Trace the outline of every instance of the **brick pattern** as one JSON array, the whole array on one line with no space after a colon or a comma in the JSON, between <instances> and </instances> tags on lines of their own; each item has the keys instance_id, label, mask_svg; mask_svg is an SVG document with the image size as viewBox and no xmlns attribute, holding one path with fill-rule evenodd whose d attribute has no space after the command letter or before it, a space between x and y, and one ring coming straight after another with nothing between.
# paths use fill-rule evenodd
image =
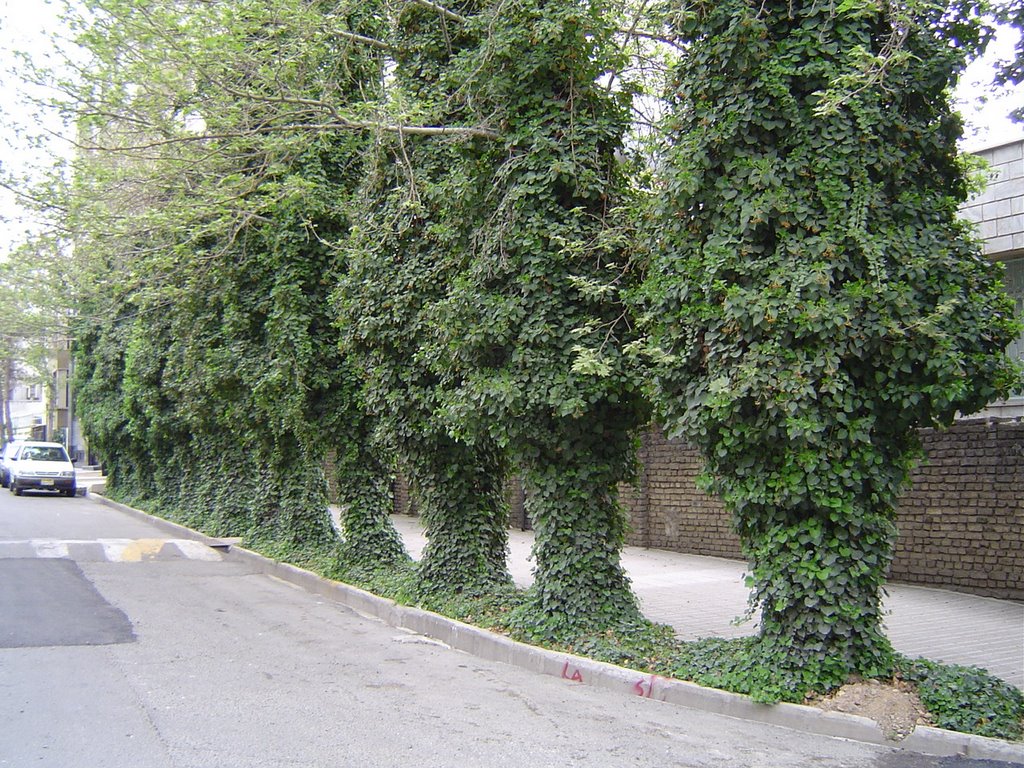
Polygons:
<instances>
[{"instance_id":1,"label":"brick pattern","mask_svg":"<svg viewBox=\"0 0 1024 768\"><path fill-rule=\"evenodd\" d=\"M688 553L729 558L741 558L739 539L732 529L731 518L718 498L697 489L696 480L703 467L698 450L678 440L669 440L658 430L652 430L643 437L639 454L643 469L638 488L620 488L620 497L629 515L631 531L627 544Z\"/></svg>"},{"instance_id":2,"label":"brick pattern","mask_svg":"<svg viewBox=\"0 0 1024 768\"><path fill-rule=\"evenodd\" d=\"M417 515L418 511L415 499L408 481L404 475L398 473L393 480L392 485L393 509L396 514Z\"/></svg>"},{"instance_id":3,"label":"brick pattern","mask_svg":"<svg viewBox=\"0 0 1024 768\"><path fill-rule=\"evenodd\" d=\"M506 496L509 506L510 527L524 531L533 529L526 508L525 491L520 477L510 477L506 484Z\"/></svg>"},{"instance_id":4,"label":"brick pattern","mask_svg":"<svg viewBox=\"0 0 1024 768\"><path fill-rule=\"evenodd\" d=\"M960 421L947 431L924 430L921 435L928 459L913 473L911 490L903 496L898 511L899 537L890 574L892 580L911 584L928 585L1005 599L1024 600L1024 423L1020 419ZM699 490L695 484L702 467L698 451L681 441L668 439L656 429L644 437L640 456L646 468L638 490L623 489L622 499L630 517L632 532L628 544L688 553L733 558L741 558L739 542L729 516L718 499Z\"/></svg>"},{"instance_id":5,"label":"brick pattern","mask_svg":"<svg viewBox=\"0 0 1024 768\"><path fill-rule=\"evenodd\" d=\"M1020 420L962 420L946 433L929 430L921 432L928 459L914 473L912 487L900 502L898 522L900 533L890 577L896 581L949 588L997 598L1024 600L1024 423Z\"/></svg>"}]
</instances>

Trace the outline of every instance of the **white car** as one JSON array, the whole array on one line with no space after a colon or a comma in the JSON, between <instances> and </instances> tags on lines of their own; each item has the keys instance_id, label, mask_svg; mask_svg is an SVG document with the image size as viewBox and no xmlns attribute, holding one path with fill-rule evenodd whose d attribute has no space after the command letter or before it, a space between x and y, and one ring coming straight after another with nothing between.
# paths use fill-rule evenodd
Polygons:
<instances>
[{"instance_id":1,"label":"white car","mask_svg":"<svg viewBox=\"0 0 1024 768\"><path fill-rule=\"evenodd\" d=\"M25 441L9 460L9 489L16 495L20 496L24 490L40 490L55 491L69 497L76 495L76 479L74 467L63 445L56 443Z\"/></svg>"},{"instance_id":2,"label":"white car","mask_svg":"<svg viewBox=\"0 0 1024 768\"><path fill-rule=\"evenodd\" d=\"M10 465L11 459L22 445L24 441L20 440L12 440L4 445L2 453L0 453L0 486L7 488L10 480Z\"/></svg>"}]
</instances>

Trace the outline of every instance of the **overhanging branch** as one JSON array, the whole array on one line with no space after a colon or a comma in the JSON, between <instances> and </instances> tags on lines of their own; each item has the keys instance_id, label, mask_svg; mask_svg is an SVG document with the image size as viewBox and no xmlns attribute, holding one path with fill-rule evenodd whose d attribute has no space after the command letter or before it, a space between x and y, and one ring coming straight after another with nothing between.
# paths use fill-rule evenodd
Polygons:
<instances>
[{"instance_id":1,"label":"overhanging branch","mask_svg":"<svg viewBox=\"0 0 1024 768\"><path fill-rule=\"evenodd\" d=\"M335 30L331 33L341 38L372 47L387 52L395 52L395 47L383 41L349 32L339 30Z\"/></svg>"},{"instance_id":2,"label":"overhanging branch","mask_svg":"<svg viewBox=\"0 0 1024 768\"><path fill-rule=\"evenodd\" d=\"M437 12L446 18L459 23L464 24L468 23L468 19L429 0L409 0L409 3L433 10Z\"/></svg>"},{"instance_id":3,"label":"overhanging branch","mask_svg":"<svg viewBox=\"0 0 1024 768\"><path fill-rule=\"evenodd\" d=\"M116 146L75 142L74 147L85 151L121 153L138 151L179 144L194 143L220 139L247 138L260 135L296 132L327 132L341 130L375 130L404 135L435 136L462 136L483 138L495 140L500 138L500 134L487 128L460 126L414 126L373 122L339 120L333 122L292 124L281 126L270 126L248 131L231 131L181 136L130 145Z\"/></svg>"}]
</instances>

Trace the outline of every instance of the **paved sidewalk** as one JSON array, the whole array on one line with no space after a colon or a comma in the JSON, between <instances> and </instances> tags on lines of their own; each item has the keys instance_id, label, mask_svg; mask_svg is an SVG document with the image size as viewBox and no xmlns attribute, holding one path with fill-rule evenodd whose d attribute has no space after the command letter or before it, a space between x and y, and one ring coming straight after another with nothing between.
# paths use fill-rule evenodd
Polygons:
<instances>
[{"instance_id":1,"label":"paved sidewalk","mask_svg":"<svg viewBox=\"0 0 1024 768\"><path fill-rule=\"evenodd\" d=\"M892 584L886 601L888 634L897 650L911 657L923 656L936 661L979 666L1024 690L1024 604L929 588ZM627 546L622 559L648 619L672 625L683 640L709 636L736 637L756 632L756 622L734 622L745 613L748 591L743 582L744 562ZM511 530L509 569L518 586L528 586L532 581L530 554L534 534ZM425 542L419 518L395 514L392 519L411 555L418 560Z\"/></svg>"}]
</instances>

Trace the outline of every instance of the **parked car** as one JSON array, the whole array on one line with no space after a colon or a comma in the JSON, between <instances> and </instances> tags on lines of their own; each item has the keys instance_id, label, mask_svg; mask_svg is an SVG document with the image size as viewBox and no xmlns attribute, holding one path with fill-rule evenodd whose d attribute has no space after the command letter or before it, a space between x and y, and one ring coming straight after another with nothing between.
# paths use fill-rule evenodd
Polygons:
<instances>
[{"instance_id":1,"label":"parked car","mask_svg":"<svg viewBox=\"0 0 1024 768\"><path fill-rule=\"evenodd\" d=\"M63 445L55 443L24 441L11 458L9 488L13 494L20 496L24 490L39 490L56 491L66 496L74 496L76 492L76 479L74 467Z\"/></svg>"},{"instance_id":2,"label":"parked car","mask_svg":"<svg viewBox=\"0 0 1024 768\"><path fill-rule=\"evenodd\" d=\"M13 440L6 443L0 455L0 486L5 487L9 487L10 477L10 460L25 441L19 440Z\"/></svg>"}]
</instances>

